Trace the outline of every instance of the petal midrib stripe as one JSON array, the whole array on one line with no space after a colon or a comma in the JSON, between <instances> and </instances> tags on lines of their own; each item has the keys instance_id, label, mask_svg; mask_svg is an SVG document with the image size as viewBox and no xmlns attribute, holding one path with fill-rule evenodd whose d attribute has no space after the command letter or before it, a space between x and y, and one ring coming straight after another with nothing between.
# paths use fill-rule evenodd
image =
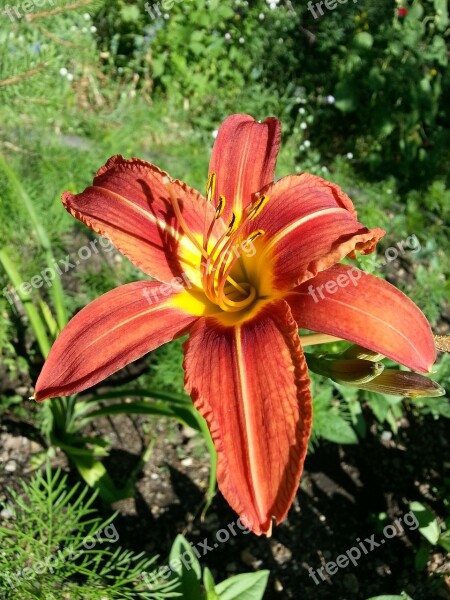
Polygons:
<instances>
[{"instance_id":1,"label":"petal midrib stripe","mask_svg":"<svg viewBox=\"0 0 450 600\"><path fill-rule=\"evenodd\" d=\"M166 303L162 305L157 307L152 307L146 310L134 315L131 317L110 328L105 332L97 336L92 340L85 346L83 346L83 354L85 354L87 350L104 338L120 328L135 320L144 316L150 313L154 313L163 310L167 310L168 307ZM59 376L60 379L64 377L65 373L70 369L70 364ZM100 321L99 319L94 325Z\"/></svg>"},{"instance_id":2,"label":"petal midrib stripe","mask_svg":"<svg viewBox=\"0 0 450 600\"><path fill-rule=\"evenodd\" d=\"M238 382L244 415L244 425L247 438L248 457L249 465L258 465L258 456L255 450L258 446L258 433L254 428L254 419L252 415L252 401L249 395L245 370L245 358L242 351L242 331L241 327L235 327L236 361L238 369ZM264 492L258 479L256 481L252 476L252 470L249 469L251 486L258 512L260 520L264 521L268 518L264 511L264 507L263 502Z\"/></svg>"},{"instance_id":3,"label":"petal midrib stripe","mask_svg":"<svg viewBox=\"0 0 450 600\"><path fill-rule=\"evenodd\" d=\"M322 216L343 212L348 215L348 210L341 208L334 207L332 208L321 209L312 213L293 222L279 231L279 232L269 239L267 243L264 247L263 252L265 254L271 250L274 246L278 245L281 240L297 228L310 221Z\"/></svg>"}]
</instances>

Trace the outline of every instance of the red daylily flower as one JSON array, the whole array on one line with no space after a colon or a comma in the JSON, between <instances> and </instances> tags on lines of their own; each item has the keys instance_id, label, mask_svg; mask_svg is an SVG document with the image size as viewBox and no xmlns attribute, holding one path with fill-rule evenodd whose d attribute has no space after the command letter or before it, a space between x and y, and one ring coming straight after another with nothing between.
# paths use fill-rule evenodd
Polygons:
<instances>
[{"instance_id":1,"label":"red daylily flower","mask_svg":"<svg viewBox=\"0 0 450 600\"><path fill-rule=\"evenodd\" d=\"M273 520L283 521L294 498L303 466L311 427L312 413L308 371L297 329L304 328L345 339L376 351L414 370L428 372L435 359L435 345L427 320L412 302L389 283L338 262L345 257L371 253L385 232L379 228L370 230L359 223L351 200L335 185L305 172L273 182L281 128L275 117L259 123L247 115L232 115L221 125L211 157L206 197L147 162L115 156L97 172L92 185L78 196L67 192L62 197L66 209L100 235L106 235L122 253L156 281L141 281L121 286L103 295L80 311L57 338L36 384L36 400L67 395L84 390L166 342L189 333L184 349L185 388L208 423L218 456L217 478L220 490L246 526L257 534L270 534ZM337 293L325 293L319 302L309 291L311 284L317 290L342 276L358 278L357 285L340 286Z\"/></svg>"}]
</instances>

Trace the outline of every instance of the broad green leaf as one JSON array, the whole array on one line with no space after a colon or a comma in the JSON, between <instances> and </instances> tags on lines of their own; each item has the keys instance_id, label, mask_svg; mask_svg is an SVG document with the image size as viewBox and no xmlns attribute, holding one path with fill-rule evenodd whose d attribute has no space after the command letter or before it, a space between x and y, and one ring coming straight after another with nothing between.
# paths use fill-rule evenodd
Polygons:
<instances>
[{"instance_id":1,"label":"broad green leaf","mask_svg":"<svg viewBox=\"0 0 450 600\"><path fill-rule=\"evenodd\" d=\"M435 516L430 509L429 509L421 503L417 501L410 502L410 507L419 522L419 531L431 544L435 545L439 539L440 533L440 529L439 524Z\"/></svg>"},{"instance_id":2,"label":"broad green leaf","mask_svg":"<svg viewBox=\"0 0 450 600\"><path fill-rule=\"evenodd\" d=\"M220 600L262 600L267 585L269 574L269 570L263 570L253 573L246 573L234 576L216 585L216 592L219 594Z\"/></svg>"},{"instance_id":3,"label":"broad green leaf","mask_svg":"<svg viewBox=\"0 0 450 600\"><path fill-rule=\"evenodd\" d=\"M212 575L210 570L206 566L203 573L203 583L206 593L206 600L220 600L219 596L215 590L215 583Z\"/></svg>"},{"instance_id":4,"label":"broad green leaf","mask_svg":"<svg viewBox=\"0 0 450 600\"><path fill-rule=\"evenodd\" d=\"M180 582L180 588L176 589L182 593L183 600L201 600L205 597L202 593L200 584L201 578L201 568L197 558L190 544L182 535L178 535L175 539L172 546L169 557L169 567Z\"/></svg>"},{"instance_id":5,"label":"broad green leaf","mask_svg":"<svg viewBox=\"0 0 450 600\"><path fill-rule=\"evenodd\" d=\"M50 350L51 345L47 333L45 324L29 295L22 293L20 287L23 281L13 262L4 248L0 252L0 262L5 270L21 301L30 323L32 329L43 357L46 358Z\"/></svg>"},{"instance_id":6,"label":"broad green leaf","mask_svg":"<svg viewBox=\"0 0 450 600\"><path fill-rule=\"evenodd\" d=\"M355 444L359 442L355 432L349 423L342 417L333 413L331 410L320 414L315 419L314 427L318 435L332 442L343 444Z\"/></svg>"}]
</instances>

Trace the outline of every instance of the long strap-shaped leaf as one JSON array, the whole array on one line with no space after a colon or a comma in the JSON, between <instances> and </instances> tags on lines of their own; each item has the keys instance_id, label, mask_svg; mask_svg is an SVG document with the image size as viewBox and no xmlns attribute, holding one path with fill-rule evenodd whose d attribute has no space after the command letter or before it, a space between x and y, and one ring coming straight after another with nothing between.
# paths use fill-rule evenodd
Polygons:
<instances>
[{"instance_id":1,"label":"long strap-shaped leaf","mask_svg":"<svg viewBox=\"0 0 450 600\"><path fill-rule=\"evenodd\" d=\"M33 303L30 296L21 292L20 287L22 279L15 265L4 248L0 252L0 262L5 270L12 284L15 288L22 303L39 346L41 352L44 358L48 355L51 345L47 333L45 324L40 315L38 310Z\"/></svg>"},{"instance_id":2,"label":"long strap-shaped leaf","mask_svg":"<svg viewBox=\"0 0 450 600\"><path fill-rule=\"evenodd\" d=\"M62 330L67 323L67 316L64 303L63 292L60 276L55 267L55 263L50 241L45 230L38 217L31 199L20 182L17 176L13 170L8 164L4 157L0 153L0 166L7 178L14 193L14 197L18 198L24 206L29 216L32 225L36 232L37 238L45 253L46 261L48 267L55 275L51 288L51 293L55 309L59 329Z\"/></svg>"}]
</instances>

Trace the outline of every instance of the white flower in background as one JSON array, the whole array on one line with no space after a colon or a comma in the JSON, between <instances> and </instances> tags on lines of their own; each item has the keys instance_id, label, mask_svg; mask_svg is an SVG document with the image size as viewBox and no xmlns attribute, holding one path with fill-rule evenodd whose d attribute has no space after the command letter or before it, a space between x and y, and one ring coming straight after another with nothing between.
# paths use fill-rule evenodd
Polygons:
<instances>
[{"instance_id":1,"label":"white flower in background","mask_svg":"<svg viewBox=\"0 0 450 600\"><path fill-rule=\"evenodd\" d=\"M261 21L265 19L265 17L264 13L260 13L259 16L259 20L261 20Z\"/></svg>"},{"instance_id":2,"label":"white flower in background","mask_svg":"<svg viewBox=\"0 0 450 600\"><path fill-rule=\"evenodd\" d=\"M87 31L88 31L86 27L83 27L81 31L83 32L81 33L87 33Z\"/></svg>"},{"instance_id":3,"label":"white flower in background","mask_svg":"<svg viewBox=\"0 0 450 600\"><path fill-rule=\"evenodd\" d=\"M329 104L333 104L335 103L335 99L334 96L330 95L328 95L326 99Z\"/></svg>"},{"instance_id":4,"label":"white flower in background","mask_svg":"<svg viewBox=\"0 0 450 600\"><path fill-rule=\"evenodd\" d=\"M62 77L66 77L68 73L68 70L64 67L62 68L61 68L59 72Z\"/></svg>"},{"instance_id":5,"label":"white flower in background","mask_svg":"<svg viewBox=\"0 0 450 600\"><path fill-rule=\"evenodd\" d=\"M300 107L298 112L300 113L298 114L304 115L306 112L305 108L301 107ZM299 101L300 103L300 100Z\"/></svg>"},{"instance_id":6,"label":"white flower in background","mask_svg":"<svg viewBox=\"0 0 450 600\"><path fill-rule=\"evenodd\" d=\"M303 143L304 147L306 148L310 148L311 144L312 143L308 140L305 140Z\"/></svg>"},{"instance_id":7,"label":"white flower in background","mask_svg":"<svg viewBox=\"0 0 450 600\"><path fill-rule=\"evenodd\" d=\"M244 37L240 37L239 39L239 43L242 44L244 44L245 40L245 39Z\"/></svg>"},{"instance_id":8,"label":"white flower in background","mask_svg":"<svg viewBox=\"0 0 450 600\"><path fill-rule=\"evenodd\" d=\"M83 16L85 21L89 21L91 18L89 14L88 13L84 13L84 15Z\"/></svg>"},{"instance_id":9,"label":"white flower in background","mask_svg":"<svg viewBox=\"0 0 450 600\"><path fill-rule=\"evenodd\" d=\"M218 129L214 129L216 130L213 130L212 135L214 139L217 137L218 133Z\"/></svg>"},{"instance_id":10,"label":"white flower in background","mask_svg":"<svg viewBox=\"0 0 450 600\"><path fill-rule=\"evenodd\" d=\"M68 81L73 81L74 77L75 76L71 73L67 73L67 77L66 75Z\"/></svg>"},{"instance_id":11,"label":"white flower in background","mask_svg":"<svg viewBox=\"0 0 450 600\"><path fill-rule=\"evenodd\" d=\"M306 130L307 128L307 124L306 122L302 122L300 125L300 127L302 130Z\"/></svg>"},{"instance_id":12,"label":"white flower in background","mask_svg":"<svg viewBox=\"0 0 450 600\"><path fill-rule=\"evenodd\" d=\"M352 152L348 152L346 156L349 160L352 160L353 158L353 154Z\"/></svg>"},{"instance_id":13,"label":"white flower in background","mask_svg":"<svg viewBox=\"0 0 450 600\"><path fill-rule=\"evenodd\" d=\"M90 30L93 34L94 33L97 31L97 28L94 26L91 26Z\"/></svg>"},{"instance_id":14,"label":"white flower in background","mask_svg":"<svg viewBox=\"0 0 450 600\"><path fill-rule=\"evenodd\" d=\"M231 34L228 32L226 32L224 36L226 40L230 40L231 38Z\"/></svg>"},{"instance_id":15,"label":"white flower in background","mask_svg":"<svg viewBox=\"0 0 450 600\"><path fill-rule=\"evenodd\" d=\"M322 172L324 173L328 173L329 171L327 167L326 166L322 166L321 169Z\"/></svg>"},{"instance_id":16,"label":"white flower in background","mask_svg":"<svg viewBox=\"0 0 450 600\"><path fill-rule=\"evenodd\" d=\"M299 147L299 150L303 152L305 149L304 143L303 145L302 143Z\"/></svg>"}]
</instances>

